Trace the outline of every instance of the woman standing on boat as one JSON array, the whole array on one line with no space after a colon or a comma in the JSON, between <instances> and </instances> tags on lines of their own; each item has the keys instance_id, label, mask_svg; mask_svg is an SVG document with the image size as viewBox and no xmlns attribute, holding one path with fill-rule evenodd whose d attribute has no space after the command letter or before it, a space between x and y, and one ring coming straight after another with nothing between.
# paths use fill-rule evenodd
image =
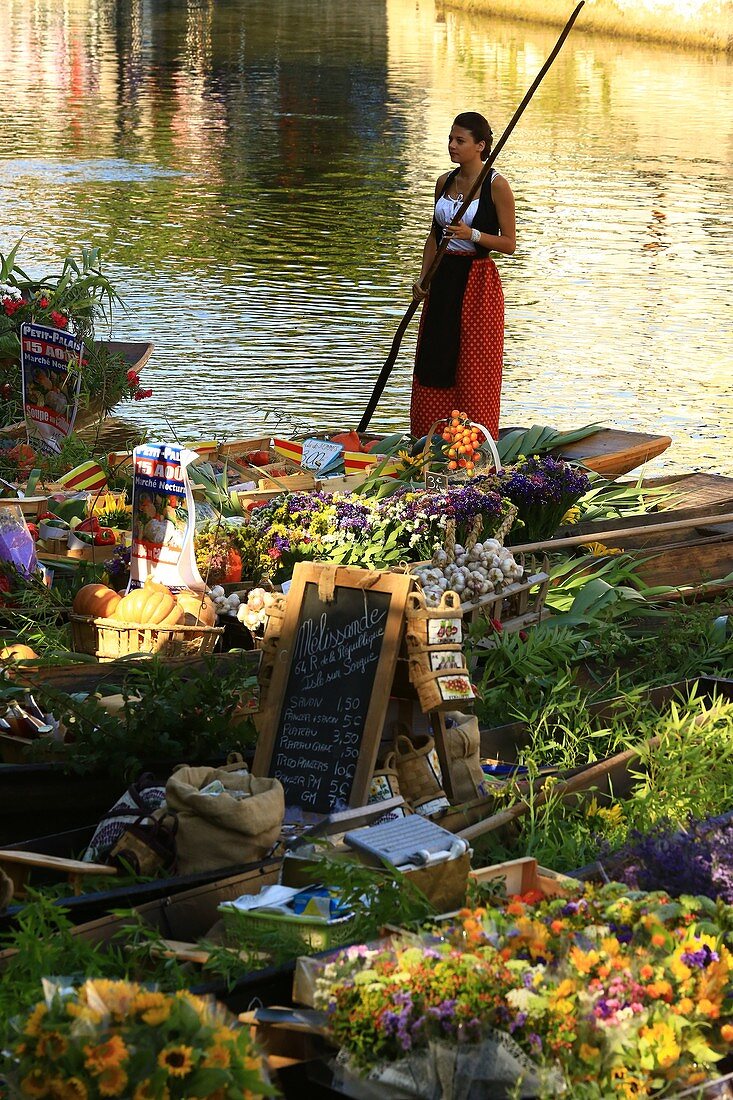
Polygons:
<instances>
[{"instance_id":1,"label":"woman standing on boat","mask_svg":"<svg viewBox=\"0 0 733 1100\"><path fill-rule=\"evenodd\" d=\"M490 153L493 136L487 119L475 112L463 112L455 118L449 137L449 156L458 167L436 180L434 222L425 244L420 279L412 287L415 300L426 299L421 318L411 401L411 433L418 437L425 435L435 421L445 418L455 409L467 413L471 420L485 426L496 439L498 431L504 336L504 298L498 270L489 256L490 250L513 255L516 245L514 196L506 179L493 169L459 224L453 219ZM444 235L451 242L426 292L421 282L431 265Z\"/></svg>"}]
</instances>

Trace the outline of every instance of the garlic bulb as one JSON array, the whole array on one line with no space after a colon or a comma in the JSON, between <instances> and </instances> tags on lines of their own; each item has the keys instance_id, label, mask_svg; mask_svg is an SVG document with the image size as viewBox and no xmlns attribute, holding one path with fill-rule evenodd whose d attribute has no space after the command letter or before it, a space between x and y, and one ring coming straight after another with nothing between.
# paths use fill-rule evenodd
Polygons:
<instances>
[{"instance_id":1,"label":"garlic bulb","mask_svg":"<svg viewBox=\"0 0 733 1100\"><path fill-rule=\"evenodd\" d=\"M513 583L520 581L523 576L523 567L514 558L512 554L495 539L487 539L468 550L459 544L455 545L453 562L449 561L447 552L442 547L436 550L429 565L421 566L413 571L422 589L427 606L434 607L439 604L444 592L450 590L456 592L464 603L480 603L483 597L499 595Z\"/></svg>"}]
</instances>

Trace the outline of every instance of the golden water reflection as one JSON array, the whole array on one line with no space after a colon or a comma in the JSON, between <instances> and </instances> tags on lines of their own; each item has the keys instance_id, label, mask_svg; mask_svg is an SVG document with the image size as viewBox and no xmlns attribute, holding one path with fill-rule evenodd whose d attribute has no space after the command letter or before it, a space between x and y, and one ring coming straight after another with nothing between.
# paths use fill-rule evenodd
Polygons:
<instances>
[{"instance_id":1,"label":"golden water reflection","mask_svg":"<svg viewBox=\"0 0 733 1100\"><path fill-rule=\"evenodd\" d=\"M160 0L0 1L6 36L0 59L6 114L16 124L0 130L1 252L23 234L25 267L45 271L82 241L99 244L129 310L116 321L115 335L151 338L157 347L147 372L156 397L129 410L153 432L184 435L255 431L267 409L293 422L353 424L358 420L408 300L429 221L433 180L448 165L444 144L451 119L461 108L483 109L500 134L556 39L554 30L438 9L430 0L364 0L358 6L327 0L201 0L172 5ZM733 67L726 57L609 41L574 32L499 161L518 197L518 252L500 262L508 305L503 420L512 424L537 421L568 425L594 420L673 435L667 467L733 470L731 255L733 120L729 108ZM406 423L415 328L407 336L374 424L392 428Z\"/></svg>"}]
</instances>

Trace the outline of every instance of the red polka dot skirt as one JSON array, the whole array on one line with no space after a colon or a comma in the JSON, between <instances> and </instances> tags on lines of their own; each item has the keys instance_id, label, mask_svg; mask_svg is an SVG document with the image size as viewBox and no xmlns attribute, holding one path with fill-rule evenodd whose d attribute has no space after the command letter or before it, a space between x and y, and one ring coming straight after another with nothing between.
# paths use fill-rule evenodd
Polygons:
<instances>
[{"instance_id":1,"label":"red polka dot skirt","mask_svg":"<svg viewBox=\"0 0 733 1100\"><path fill-rule=\"evenodd\" d=\"M473 260L462 302L459 351L455 385L448 389L422 386L414 376L413 382L410 419L412 435L417 438L426 435L435 421L447 417L454 408L467 413L470 419L485 426L496 440L498 434L502 372L504 332L504 297L498 269L491 258ZM418 339L418 348L429 303L429 294L422 311Z\"/></svg>"}]
</instances>

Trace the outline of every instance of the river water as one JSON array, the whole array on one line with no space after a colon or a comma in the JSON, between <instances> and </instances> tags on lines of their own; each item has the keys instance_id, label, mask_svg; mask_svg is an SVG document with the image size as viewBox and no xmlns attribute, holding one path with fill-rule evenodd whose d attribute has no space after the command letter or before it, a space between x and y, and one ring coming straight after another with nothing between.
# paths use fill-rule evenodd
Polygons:
<instances>
[{"instance_id":1,"label":"river water","mask_svg":"<svg viewBox=\"0 0 733 1100\"><path fill-rule=\"evenodd\" d=\"M555 30L444 10L427 0L169 0L0 0L0 73L5 121L0 131L0 252L25 236L17 260L32 275L58 269L65 253L85 243L102 246L106 272L125 299L126 311L115 316L114 337L153 340L156 349L143 378L155 397L125 408L124 416L163 438L222 437L258 431L266 414L284 427L356 425L410 296L430 218L434 180L449 164L445 142L452 117L461 109L481 109L499 135L555 42ZM518 250L498 260L505 288L507 331L502 419L505 424L549 423L567 428L593 421L673 436L673 446L648 472L696 468L733 474L733 253L732 58L587 36L576 28L498 162L517 198ZM416 326L413 321L372 426L406 427Z\"/></svg>"}]
</instances>

